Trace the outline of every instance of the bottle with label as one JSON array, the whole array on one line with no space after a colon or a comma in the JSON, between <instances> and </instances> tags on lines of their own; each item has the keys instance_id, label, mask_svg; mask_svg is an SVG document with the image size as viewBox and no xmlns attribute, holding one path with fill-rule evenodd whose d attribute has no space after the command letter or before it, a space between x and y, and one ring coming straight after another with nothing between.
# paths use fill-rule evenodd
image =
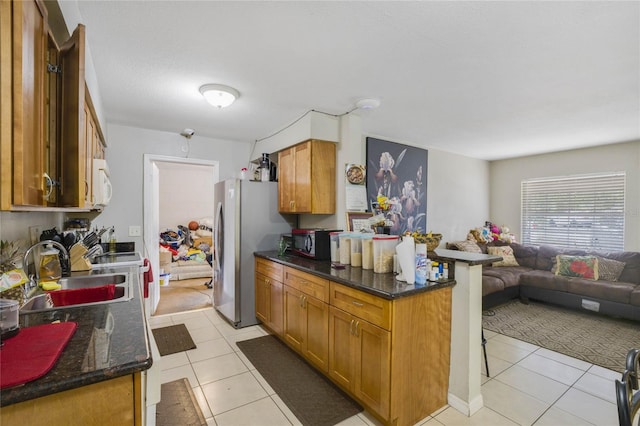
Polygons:
<instances>
[{"instance_id":1,"label":"bottle with label","mask_svg":"<svg viewBox=\"0 0 640 426\"><path fill-rule=\"evenodd\" d=\"M442 278L444 279L448 279L449 277L448 263L444 262L443 265L443 269Z\"/></svg>"},{"instance_id":2,"label":"bottle with label","mask_svg":"<svg viewBox=\"0 0 640 426\"><path fill-rule=\"evenodd\" d=\"M428 272L427 255L427 249L426 244L416 244L415 249L415 283L418 285L422 285L426 284Z\"/></svg>"}]
</instances>

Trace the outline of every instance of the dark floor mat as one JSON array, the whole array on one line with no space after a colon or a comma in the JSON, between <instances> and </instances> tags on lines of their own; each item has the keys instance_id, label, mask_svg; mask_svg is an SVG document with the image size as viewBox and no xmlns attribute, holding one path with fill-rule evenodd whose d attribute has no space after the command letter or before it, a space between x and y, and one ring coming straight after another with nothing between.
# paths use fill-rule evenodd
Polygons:
<instances>
[{"instance_id":1,"label":"dark floor mat","mask_svg":"<svg viewBox=\"0 0 640 426\"><path fill-rule=\"evenodd\" d=\"M253 339L237 342L238 346L268 383L304 426L332 426L362 411L362 407L290 349L275 336L270 335Z\"/></svg>"},{"instance_id":2,"label":"dark floor mat","mask_svg":"<svg viewBox=\"0 0 640 426\"><path fill-rule=\"evenodd\" d=\"M188 379L184 378L169 382L161 385L161 400L156 407L156 426L174 426L179 425L184 426L188 425L190 426L194 425L206 426L207 423L190 386Z\"/></svg>"},{"instance_id":3,"label":"dark floor mat","mask_svg":"<svg viewBox=\"0 0 640 426\"><path fill-rule=\"evenodd\" d=\"M193 349L195 349L196 345L193 340L184 324L178 324L176 325L152 329L152 331L161 356L169 355L175 353Z\"/></svg>"}]
</instances>

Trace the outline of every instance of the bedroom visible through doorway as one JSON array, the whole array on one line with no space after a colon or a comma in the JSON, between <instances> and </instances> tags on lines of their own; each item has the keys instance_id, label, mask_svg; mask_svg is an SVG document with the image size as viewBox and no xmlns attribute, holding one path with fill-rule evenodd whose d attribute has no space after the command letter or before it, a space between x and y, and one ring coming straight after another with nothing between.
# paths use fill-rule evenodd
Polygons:
<instances>
[{"instance_id":1,"label":"bedroom visible through doorway","mask_svg":"<svg viewBox=\"0 0 640 426\"><path fill-rule=\"evenodd\" d=\"M213 219L214 212L213 193L214 184L218 181L218 163L214 161L145 155L145 242L154 273L156 284L150 296L150 310L152 315L160 315L212 307L213 292L206 285L213 276L211 264Z\"/></svg>"}]
</instances>

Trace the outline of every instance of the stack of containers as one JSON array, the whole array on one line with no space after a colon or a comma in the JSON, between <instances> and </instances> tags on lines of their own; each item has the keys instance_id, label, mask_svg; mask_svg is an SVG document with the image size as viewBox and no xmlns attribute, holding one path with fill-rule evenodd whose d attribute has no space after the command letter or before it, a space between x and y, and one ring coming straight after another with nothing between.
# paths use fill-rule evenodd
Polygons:
<instances>
[{"instance_id":1,"label":"stack of containers","mask_svg":"<svg viewBox=\"0 0 640 426\"><path fill-rule=\"evenodd\" d=\"M361 235L362 243L361 242L362 248L362 268L369 270L373 269L373 263L374 265L373 256L373 234L365 233Z\"/></svg>"},{"instance_id":2,"label":"stack of containers","mask_svg":"<svg viewBox=\"0 0 640 426\"><path fill-rule=\"evenodd\" d=\"M395 249L399 239L397 235L392 235L378 234L373 237L374 263L374 268L373 266L374 273L389 273L393 271L393 258L395 253Z\"/></svg>"}]
</instances>

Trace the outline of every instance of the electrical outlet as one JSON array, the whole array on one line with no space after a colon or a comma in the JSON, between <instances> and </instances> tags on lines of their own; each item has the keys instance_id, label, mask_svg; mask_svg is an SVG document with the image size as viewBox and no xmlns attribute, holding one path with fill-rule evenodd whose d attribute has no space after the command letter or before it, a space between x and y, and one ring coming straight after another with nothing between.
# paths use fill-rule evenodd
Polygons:
<instances>
[{"instance_id":1,"label":"electrical outlet","mask_svg":"<svg viewBox=\"0 0 640 426\"><path fill-rule=\"evenodd\" d=\"M41 235L44 229L44 225L40 225L36 226L30 226L29 228L29 232L30 244L34 244L38 242Z\"/></svg>"},{"instance_id":2,"label":"electrical outlet","mask_svg":"<svg viewBox=\"0 0 640 426\"><path fill-rule=\"evenodd\" d=\"M129 226L129 235L130 237L134 237L141 236L141 227L139 226Z\"/></svg>"}]
</instances>

